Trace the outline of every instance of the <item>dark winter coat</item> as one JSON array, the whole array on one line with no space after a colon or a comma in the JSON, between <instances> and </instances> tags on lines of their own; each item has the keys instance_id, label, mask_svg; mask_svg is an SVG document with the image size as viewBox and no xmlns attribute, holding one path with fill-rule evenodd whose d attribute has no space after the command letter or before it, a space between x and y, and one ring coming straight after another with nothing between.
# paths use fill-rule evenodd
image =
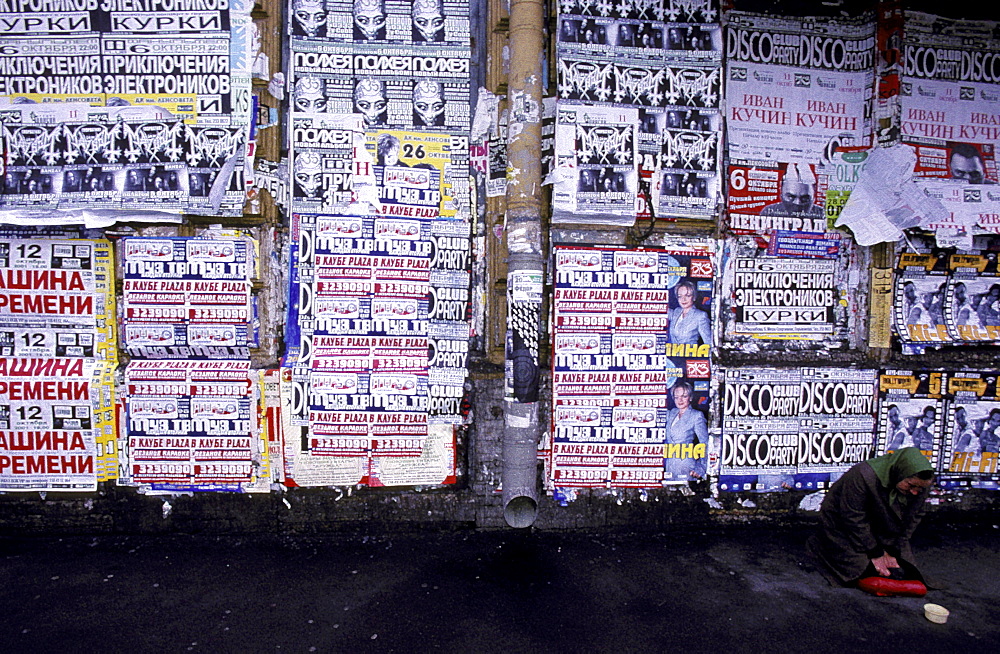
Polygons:
<instances>
[{"instance_id":1,"label":"dark winter coat","mask_svg":"<svg viewBox=\"0 0 1000 654\"><path fill-rule=\"evenodd\" d=\"M903 567L913 571L921 578L915 567L909 540L922 515L929 488L916 496L908 497L898 514L890 505L890 489L881 484L873 468L865 461L854 466L833 484L822 504L820 512L820 531L809 541L809 550L823 563L841 584L851 584L862 576L872 559L880 557L886 552L895 557Z\"/></svg>"}]
</instances>

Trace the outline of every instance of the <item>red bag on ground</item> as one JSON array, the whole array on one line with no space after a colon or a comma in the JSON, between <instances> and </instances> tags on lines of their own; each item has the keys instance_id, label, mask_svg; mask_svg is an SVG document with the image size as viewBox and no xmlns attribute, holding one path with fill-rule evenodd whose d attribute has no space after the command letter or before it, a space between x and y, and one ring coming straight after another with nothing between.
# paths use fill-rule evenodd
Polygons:
<instances>
[{"instance_id":1,"label":"red bag on ground","mask_svg":"<svg viewBox=\"0 0 1000 654\"><path fill-rule=\"evenodd\" d=\"M881 597L899 596L904 597L925 597L927 589L924 583L918 580L900 580L877 576L861 578L856 585L859 589L870 594Z\"/></svg>"}]
</instances>

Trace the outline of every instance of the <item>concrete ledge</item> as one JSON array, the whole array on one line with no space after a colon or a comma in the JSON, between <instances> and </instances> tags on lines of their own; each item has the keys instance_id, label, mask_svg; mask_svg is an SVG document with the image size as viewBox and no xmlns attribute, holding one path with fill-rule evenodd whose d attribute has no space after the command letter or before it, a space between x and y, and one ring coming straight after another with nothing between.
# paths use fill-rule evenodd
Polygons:
<instances>
[{"instance_id":1,"label":"concrete ledge","mask_svg":"<svg viewBox=\"0 0 1000 654\"><path fill-rule=\"evenodd\" d=\"M275 535L365 535L434 530L474 529L485 530L506 529L499 495L466 489L350 489L295 489L259 496L213 493L168 497L144 496L110 484L101 486L97 493L66 495L11 494L0 496L0 532L10 536L203 534L210 535L270 534ZM539 498L539 515L533 529L547 531L592 529L645 532L671 531L679 528L729 525L790 526L813 524L818 514L798 508L805 493L751 494L724 494L710 503L706 492L686 494L675 488L644 491L582 491L563 507L546 495ZM941 496L928 512L927 521L992 524L1000 513L1000 496L990 491L970 490Z\"/></svg>"}]
</instances>

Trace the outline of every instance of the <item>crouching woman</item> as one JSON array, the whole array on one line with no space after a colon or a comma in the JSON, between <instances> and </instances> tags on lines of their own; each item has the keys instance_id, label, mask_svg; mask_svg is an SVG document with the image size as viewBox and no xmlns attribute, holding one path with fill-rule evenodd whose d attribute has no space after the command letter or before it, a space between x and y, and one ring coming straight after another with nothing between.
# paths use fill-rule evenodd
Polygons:
<instances>
[{"instance_id":1,"label":"crouching woman","mask_svg":"<svg viewBox=\"0 0 1000 654\"><path fill-rule=\"evenodd\" d=\"M808 542L809 551L827 567L828 577L846 586L858 585L859 580L874 577L923 581L923 577L914 565L909 540L920 520L934 475L932 466L917 447L908 447L855 465L832 485L820 508L820 529Z\"/></svg>"}]
</instances>

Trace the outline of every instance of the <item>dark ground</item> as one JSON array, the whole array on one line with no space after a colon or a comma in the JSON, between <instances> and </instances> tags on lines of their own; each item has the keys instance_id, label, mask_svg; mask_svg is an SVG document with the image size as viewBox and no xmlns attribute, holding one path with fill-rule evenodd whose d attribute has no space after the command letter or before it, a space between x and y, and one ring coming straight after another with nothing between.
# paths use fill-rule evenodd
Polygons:
<instances>
[{"instance_id":1,"label":"dark ground","mask_svg":"<svg viewBox=\"0 0 1000 654\"><path fill-rule=\"evenodd\" d=\"M0 539L0 652L426 652L880 652L1000 652L1000 528L986 527L924 526L913 542L924 571L947 588L929 592L928 599L952 610L947 625L930 624L922 615L923 598L874 598L855 590L832 587L802 559L805 530L738 528L712 532L691 528L670 536L550 532L448 532L331 540L224 540L209 537Z\"/></svg>"}]
</instances>

